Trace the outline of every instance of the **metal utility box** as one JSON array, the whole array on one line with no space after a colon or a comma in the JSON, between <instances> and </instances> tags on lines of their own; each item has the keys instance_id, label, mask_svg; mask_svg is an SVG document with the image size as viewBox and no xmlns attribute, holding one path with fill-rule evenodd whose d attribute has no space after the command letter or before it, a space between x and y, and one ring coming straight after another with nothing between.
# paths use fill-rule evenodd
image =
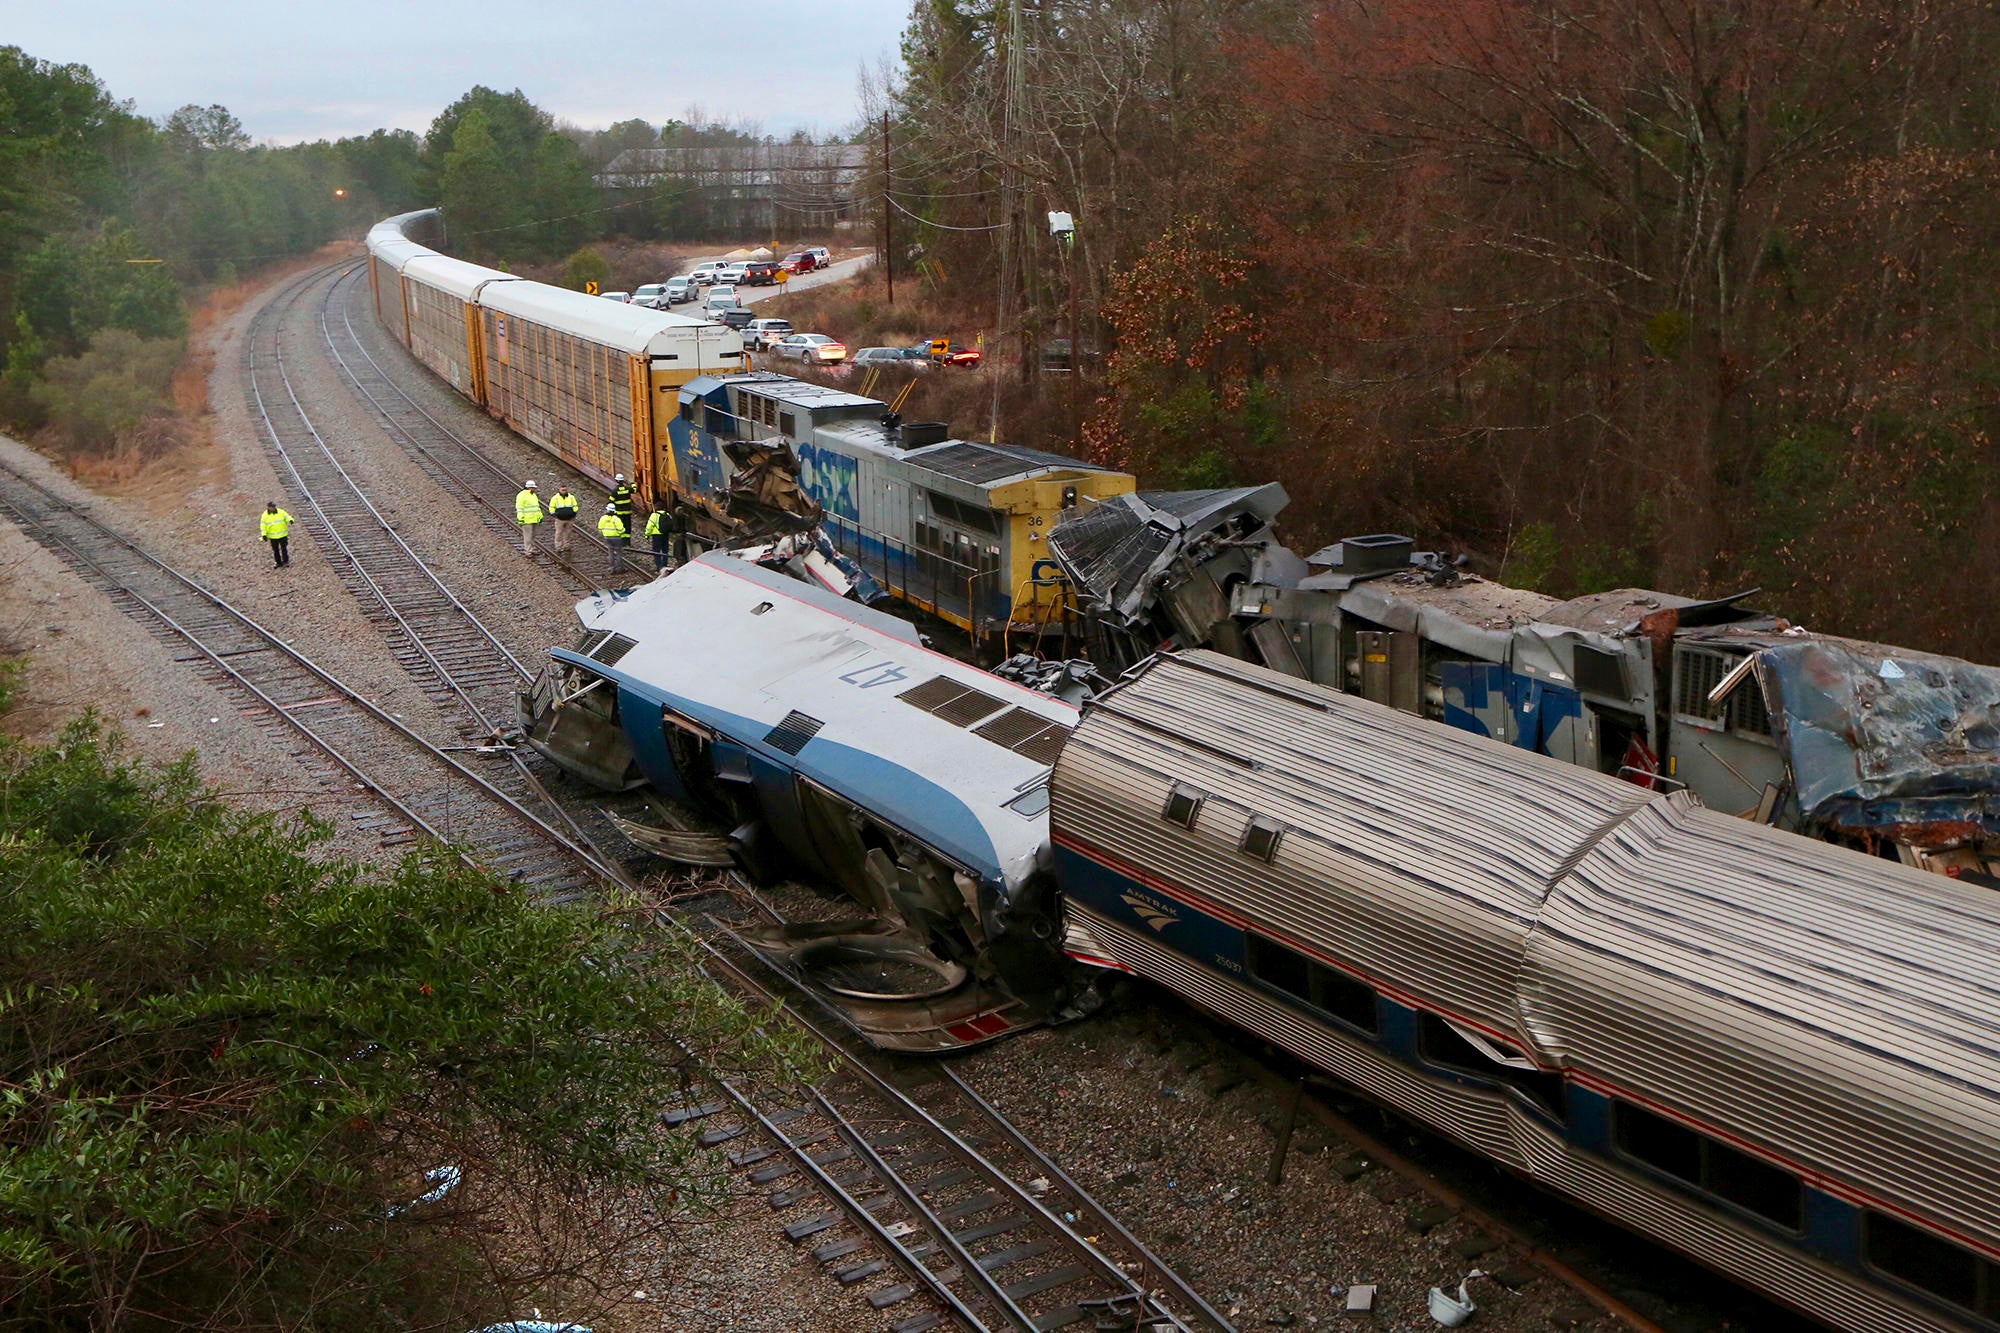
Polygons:
<instances>
[{"instance_id":1,"label":"metal utility box","mask_svg":"<svg viewBox=\"0 0 2000 1333\"><path fill-rule=\"evenodd\" d=\"M1356 633L1360 664L1361 694L1366 699L1412 713L1422 712L1421 645L1417 633L1363 630Z\"/></svg>"}]
</instances>

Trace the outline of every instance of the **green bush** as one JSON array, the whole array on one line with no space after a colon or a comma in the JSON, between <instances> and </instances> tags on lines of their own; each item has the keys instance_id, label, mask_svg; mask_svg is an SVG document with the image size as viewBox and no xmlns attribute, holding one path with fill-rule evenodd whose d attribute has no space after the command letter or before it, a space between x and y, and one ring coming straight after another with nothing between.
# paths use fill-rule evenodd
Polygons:
<instances>
[{"instance_id":1,"label":"green bush","mask_svg":"<svg viewBox=\"0 0 2000 1333\"><path fill-rule=\"evenodd\" d=\"M715 1184L688 1135L661 1130L656 1115L693 1071L688 1050L727 1070L768 1068L797 1058L699 974L691 945L642 925L636 910L547 907L444 851L411 857L389 872L326 858L323 822L235 811L199 785L191 760L163 770L134 767L88 717L46 749L0 739L0 1202L0 1325L24 1328L467 1328L505 1316L514 1301L562 1302L576 1241L600 1239L575 1211L594 1188L613 1193L624 1218L681 1216ZM446 1197L409 1207L439 1165L458 1166L463 1183ZM559 1256L533 1250L522 1208L573 1246Z\"/></svg>"},{"instance_id":2,"label":"green bush","mask_svg":"<svg viewBox=\"0 0 2000 1333\"><path fill-rule=\"evenodd\" d=\"M597 282L601 288L611 284L613 271L610 264L600 251L593 247L585 246L571 254L565 264L562 281L564 286L573 290L585 290L588 283Z\"/></svg>"},{"instance_id":3,"label":"green bush","mask_svg":"<svg viewBox=\"0 0 2000 1333\"><path fill-rule=\"evenodd\" d=\"M78 356L53 358L42 366L42 381L28 392L61 433L69 454L109 452L126 435L148 418L170 411L170 387L183 350L178 338L143 338L124 329L104 329L92 336L88 349Z\"/></svg>"}]
</instances>

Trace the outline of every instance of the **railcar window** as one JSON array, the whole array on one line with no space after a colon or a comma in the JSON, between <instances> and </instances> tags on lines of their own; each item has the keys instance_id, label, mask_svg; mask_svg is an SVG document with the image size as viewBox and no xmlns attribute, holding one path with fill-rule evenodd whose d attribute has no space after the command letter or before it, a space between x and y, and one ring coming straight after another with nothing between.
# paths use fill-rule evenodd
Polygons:
<instances>
[{"instance_id":1,"label":"railcar window","mask_svg":"<svg viewBox=\"0 0 2000 1333\"><path fill-rule=\"evenodd\" d=\"M1955 1244L1876 1211L1864 1213L1863 1255L1869 1266L1951 1304L1988 1316L2000 1311L2000 1275L1994 1264Z\"/></svg>"},{"instance_id":2,"label":"railcar window","mask_svg":"<svg viewBox=\"0 0 2000 1333\"><path fill-rule=\"evenodd\" d=\"M1373 1036L1378 1030L1376 995L1371 987L1284 946L1254 934L1246 934L1246 968L1254 978L1297 999L1331 1017Z\"/></svg>"},{"instance_id":3,"label":"railcar window","mask_svg":"<svg viewBox=\"0 0 2000 1333\"><path fill-rule=\"evenodd\" d=\"M1703 1191L1793 1232L1802 1226L1803 1200L1800 1180L1791 1173L1667 1119L1620 1100L1614 1109L1614 1143L1626 1154Z\"/></svg>"},{"instance_id":4,"label":"railcar window","mask_svg":"<svg viewBox=\"0 0 2000 1333\"><path fill-rule=\"evenodd\" d=\"M1310 973L1311 961L1296 952L1250 933L1246 938L1246 965L1251 975L1264 983L1304 1001L1311 1001Z\"/></svg>"},{"instance_id":5,"label":"railcar window","mask_svg":"<svg viewBox=\"0 0 2000 1333\"><path fill-rule=\"evenodd\" d=\"M1169 792L1162 814L1167 821L1190 829L1194 826L1205 797L1202 793L1183 784L1176 784Z\"/></svg>"},{"instance_id":6,"label":"railcar window","mask_svg":"<svg viewBox=\"0 0 2000 1333\"><path fill-rule=\"evenodd\" d=\"M1273 821L1254 816L1246 825L1238 849L1250 856L1268 863L1272 861L1282 837L1282 826Z\"/></svg>"}]
</instances>

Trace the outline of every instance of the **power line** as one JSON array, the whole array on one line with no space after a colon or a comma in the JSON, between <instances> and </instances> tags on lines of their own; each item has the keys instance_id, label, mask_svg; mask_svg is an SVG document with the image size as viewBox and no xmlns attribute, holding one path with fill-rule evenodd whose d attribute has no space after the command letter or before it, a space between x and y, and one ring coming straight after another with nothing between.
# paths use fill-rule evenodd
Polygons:
<instances>
[{"instance_id":1,"label":"power line","mask_svg":"<svg viewBox=\"0 0 2000 1333\"><path fill-rule=\"evenodd\" d=\"M898 211L918 222L934 228L959 232L984 232L1002 230L1008 227L1007 223L972 226L962 226L942 223L929 220L910 210L890 195L884 194L885 200Z\"/></svg>"}]
</instances>

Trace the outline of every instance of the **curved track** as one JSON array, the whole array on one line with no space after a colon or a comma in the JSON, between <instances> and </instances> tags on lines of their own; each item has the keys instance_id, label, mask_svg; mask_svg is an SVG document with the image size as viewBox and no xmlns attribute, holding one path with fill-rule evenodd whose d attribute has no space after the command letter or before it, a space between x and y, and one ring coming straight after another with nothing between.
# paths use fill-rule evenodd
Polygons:
<instances>
[{"instance_id":1,"label":"curved track","mask_svg":"<svg viewBox=\"0 0 2000 1333\"><path fill-rule=\"evenodd\" d=\"M510 541L519 541L518 528L512 505L521 479L475 445L464 439L401 387L365 345L353 323L354 297L366 288L354 280L366 265L355 265L330 284L320 299L319 319L326 350L345 379L388 431L435 481L471 508L485 527ZM545 525L537 560L550 566L575 589L586 592L603 586L609 566L606 544L594 529L595 513L581 510L572 534L575 548L588 555L560 557L553 552L552 524ZM620 570L640 579L653 577L651 565L629 551L621 553Z\"/></svg>"},{"instance_id":2,"label":"curved track","mask_svg":"<svg viewBox=\"0 0 2000 1333\"><path fill-rule=\"evenodd\" d=\"M514 802L535 804L581 848L592 842L568 810L549 793L529 756L511 746L516 690L534 675L450 588L384 517L355 476L331 448L293 384L286 361L287 340L282 320L300 296L333 271L329 266L298 279L258 312L246 336L245 392L273 462L314 538L332 555L337 573L369 618L386 636L398 661L436 705L457 709L463 742L504 760L501 784ZM591 848L592 859L622 879L609 857Z\"/></svg>"},{"instance_id":3,"label":"curved track","mask_svg":"<svg viewBox=\"0 0 2000 1333\"><path fill-rule=\"evenodd\" d=\"M326 791L344 794L370 792L387 810L362 824L390 848L426 837L459 847L464 858L522 883L550 901L579 898L596 877L615 870L509 790L512 764L503 755L475 752L464 761L422 737L321 665L192 577L161 561L92 516L12 468L0 464L0 511L162 640L189 651L178 659L195 665L201 677L236 698L274 741L291 749Z\"/></svg>"}]
</instances>

